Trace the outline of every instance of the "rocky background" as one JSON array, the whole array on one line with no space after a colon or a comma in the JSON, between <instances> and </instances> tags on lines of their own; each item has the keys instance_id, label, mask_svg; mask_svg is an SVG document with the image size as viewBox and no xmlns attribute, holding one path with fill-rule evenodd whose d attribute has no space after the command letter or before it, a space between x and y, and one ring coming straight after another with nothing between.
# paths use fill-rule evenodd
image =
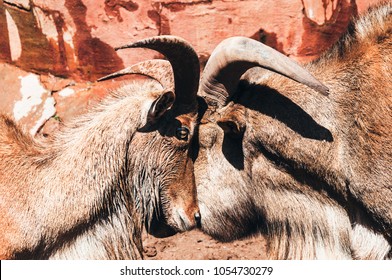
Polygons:
<instances>
[{"instance_id":1,"label":"rocky background","mask_svg":"<svg viewBox=\"0 0 392 280\"><path fill-rule=\"evenodd\" d=\"M167 34L181 36L192 44L199 55L202 67L215 46L225 38L238 35L250 37L266 44L302 63L315 59L338 39L345 30L351 17L361 14L371 5L381 2L380 0L133 0L0 0L0 113L10 114L32 135L48 135L58 128L59 123L84 112L89 105L105 95L109 90L118 86L122 82L112 81L97 83L95 79L140 61L161 56L154 52L138 49L114 51L114 47L152 36ZM241 258L243 256L223 253L219 255L218 250L246 250L255 251L253 241L221 245L198 232L195 236L186 234L167 241L156 241L151 237L147 237L150 258ZM201 255L183 255L158 255L169 248L176 251L176 244L191 242L195 248L205 248L210 254ZM248 256L254 258L263 257L258 254Z\"/></svg>"},{"instance_id":2,"label":"rocky background","mask_svg":"<svg viewBox=\"0 0 392 280\"><path fill-rule=\"evenodd\" d=\"M337 40L345 30L351 17L364 12L371 5L381 0L133 0L0 0L0 111L11 115L32 134L49 132L56 127L56 122L66 119L84 111L88 104L107 93L108 88L115 87L116 83L110 82L96 84L95 79L142 60L160 56L155 52L138 49L116 51L112 48L151 36L169 34L181 36L191 43L199 54L201 63L204 63L215 46L225 38L238 35L250 37L265 43L300 62L306 62L315 58Z\"/></svg>"}]
</instances>

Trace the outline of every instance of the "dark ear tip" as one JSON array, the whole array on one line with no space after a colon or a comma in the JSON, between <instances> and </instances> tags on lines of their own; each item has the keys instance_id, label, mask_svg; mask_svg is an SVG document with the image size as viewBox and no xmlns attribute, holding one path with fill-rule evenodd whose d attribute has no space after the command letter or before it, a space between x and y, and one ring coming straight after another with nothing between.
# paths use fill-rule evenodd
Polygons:
<instances>
[{"instance_id":1,"label":"dark ear tip","mask_svg":"<svg viewBox=\"0 0 392 280\"><path fill-rule=\"evenodd\" d=\"M172 108L173 105L175 101L175 94L171 91L167 91L163 93L162 93L152 104L148 113L148 120L151 122L155 122L167 111Z\"/></svg>"},{"instance_id":2,"label":"dark ear tip","mask_svg":"<svg viewBox=\"0 0 392 280\"><path fill-rule=\"evenodd\" d=\"M167 105L167 109L170 109L173 105L175 101L176 97L175 93L174 92L169 90L170 91L167 91L162 94L162 98L164 98L165 102Z\"/></svg>"},{"instance_id":3,"label":"dark ear tip","mask_svg":"<svg viewBox=\"0 0 392 280\"><path fill-rule=\"evenodd\" d=\"M175 99L175 93L173 91L169 90L163 93L163 94L168 96L166 97L169 97Z\"/></svg>"}]
</instances>

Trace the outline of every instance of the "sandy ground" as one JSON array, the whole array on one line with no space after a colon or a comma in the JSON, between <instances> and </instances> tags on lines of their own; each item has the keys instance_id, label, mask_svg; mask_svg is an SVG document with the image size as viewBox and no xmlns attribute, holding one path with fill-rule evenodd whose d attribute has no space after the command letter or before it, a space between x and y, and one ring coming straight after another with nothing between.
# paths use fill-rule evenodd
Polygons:
<instances>
[{"instance_id":1,"label":"sandy ground","mask_svg":"<svg viewBox=\"0 0 392 280\"><path fill-rule=\"evenodd\" d=\"M193 231L182 233L166 238L159 239L145 233L143 237L143 242L145 254L144 255L145 259L156 260L246 260L265 259L265 241L263 237L252 237L247 239L234 241L229 243L222 243L213 239L207 235L198 230L193 230Z\"/></svg>"}]
</instances>

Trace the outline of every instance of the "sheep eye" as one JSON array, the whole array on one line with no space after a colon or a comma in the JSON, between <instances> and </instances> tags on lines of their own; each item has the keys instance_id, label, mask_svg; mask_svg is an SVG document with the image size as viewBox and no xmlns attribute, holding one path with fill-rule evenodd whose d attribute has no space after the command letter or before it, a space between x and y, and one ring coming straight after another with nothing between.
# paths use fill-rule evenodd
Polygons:
<instances>
[{"instance_id":1,"label":"sheep eye","mask_svg":"<svg viewBox=\"0 0 392 280\"><path fill-rule=\"evenodd\" d=\"M188 140L188 137L190 132L188 128L183 126L176 129L176 137L181 140L186 140L184 141Z\"/></svg>"}]
</instances>

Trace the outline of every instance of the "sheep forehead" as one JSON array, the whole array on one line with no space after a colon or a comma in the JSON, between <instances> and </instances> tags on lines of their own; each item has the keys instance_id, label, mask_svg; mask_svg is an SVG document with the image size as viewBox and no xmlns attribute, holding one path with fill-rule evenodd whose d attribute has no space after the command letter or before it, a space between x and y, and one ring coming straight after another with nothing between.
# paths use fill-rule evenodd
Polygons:
<instances>
[{"instance_id":1,"label":"sheep forehead","mask_svg":"<svg viewBox=\"0 0 392 280\"><path fill-rule=\"evenodd\" d=\"M208 122L206 123L200 124L199 129L199 133L198 138L201 149L202 147L202 152L205 148L207 150L212 148L214 146L218 146L223 140L223 132L221 128L214 122Z\"/></svg>"}]
</instances>

